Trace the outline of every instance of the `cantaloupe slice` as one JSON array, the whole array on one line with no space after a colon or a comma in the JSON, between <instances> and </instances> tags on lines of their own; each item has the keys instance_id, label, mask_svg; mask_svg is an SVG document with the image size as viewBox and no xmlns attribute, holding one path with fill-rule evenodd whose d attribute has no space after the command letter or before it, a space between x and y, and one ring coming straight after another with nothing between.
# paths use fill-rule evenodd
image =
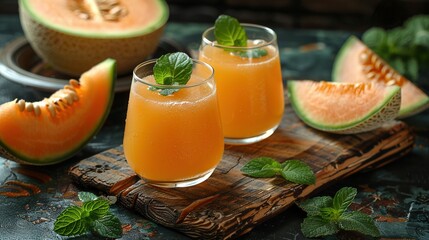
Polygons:
<instances>
[{"instance_id":1,"label":"cantaloupe slice","mask_svg":"<svg viewBox=\"0 0 429 240\"><path fill-rule=\"evenodd\" d=\"M355 36L351 36L343 45L336 57L332 74L332 80L338 82L369 82L374 81L386 85L396 85L402 88L401 106L398 118L402 118L414 115L421 112L429 107L429 97L420 89L407 79L401 75L390 66L377 55Z\"/></svg>"},{"instance_id":2,"label":"cantaloupe slice","mask_svg":"<svg viewBox=\"0 0 429 240\"><path fill-rule=\"evenodd\" d=\"M289 98L294 109L300 119L311 127L324 131L343 134L359 133L372 130L377 128L396 117L399 111L401 98L401 90L399 86L385 86L371 82L351 83L320 82L307 80L289 80L287 85L288 87Z\"/></svg>"},{"instance_id":3,"label":"cantaloupe slice","mask_svg":"<svg viewBox=\"0 0 429 240\"><path fill-rule=\"evenodd\" d=\"M45 165L57 163L67 159L80 150L98 131L102 126L110 110L114 95L114 87L116 76L116 61L112 59L107 59L86 72L81 76L79 81L70 79L70 84L52 94L50 97L37 102L29 102L17 99L0 105L0 156L22 163L36 165Z\"/></svg>"}]
</instances>

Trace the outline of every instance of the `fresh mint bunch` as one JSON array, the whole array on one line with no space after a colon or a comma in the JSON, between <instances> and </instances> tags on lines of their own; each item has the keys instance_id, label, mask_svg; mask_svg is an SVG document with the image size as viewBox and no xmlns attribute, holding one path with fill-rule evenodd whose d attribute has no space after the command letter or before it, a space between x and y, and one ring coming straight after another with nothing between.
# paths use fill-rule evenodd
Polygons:
<instances>
[{"instance_id":1,"label":"fresh mint bunch","mask_svg":"<svg viewBox=\"0 0 429 240\"><path fill-rule=\"evenodd\" d=\"M357 189L350 187L344 187L337 192L334 197L326 196L317 197L303 201L297 205L307 213L307 216L301 225L301 230L306 237L319 237L331 235L338 233L341 230L358 232L367 235L378 237L380 233L373 219L369 216L363 213L356 211L348 211L348 208L353 201L357 193Z\"/></svg>"},{"instance_id":2,"label":"fresh mint bunch","mask_svg":"<svg viewBox=\"0 0 429 240\"><path fill-rule=\"evenodd\" d=\"M86 192L81 192L77 195L83 203L82 207L76 206L69 206L58 216L54 224L54 231L63 236L76 236L84 234L90 231L99 236L110 238L120 238L122 235L122 227L119 219L110 212L110 202L106 199L97 197L96 195Z\"/></svg>"},{"instance_id":3,"label":"fresh mint bunch","mask_svg":"<svg viewBox=\"0 0 429 240\"><path fill-rule=\"evenodd\" d=\"M363 34L362 39L364 43L382 58L390 65L401 74L414 81L418 80L420 71L429 65L429 15L418 15L408 19L402 26L387 30L377 27L370 28Z\"/></svg>"},{"instance_id":4,"label":"fresh mint bunch","mask_svg":"<svg viewBox=\"0 0 429 240\"><path fill-rule=\"evenodd\" d=\"M221 45L228 47L246 47L248 38L245 29L241 26L239 21L235 18L227 15L220 15L215 22L214 29L214 33L216 41ZM252 49L239 51L235 51L234 48L225 48L226 51L230 51L235 55L245 58L257 58L265 56L269 53L264 49Z\"/></svg>"},{"instance_id":5,"label":"fresh mint bunch","mask_svg":"<svg viewBox=\"0 0 429 240\"><path fill-rule=\"evenodd\" d=\"M291 182L301 184L314 184L316 179L314 174L310 167L302 161L296 160L290 160L280 163L271 158L267 157L261 157L253 159L244 165L241 169L243 173L249 176L259 178L265 178L274 177L278 175Z\"/></svg>"},{"instance_id":6,"label":"fresh mint bunch","mask_svg":"<svg viewBox=\"0 0 429 240\"><path fill-rule=\"evenodd\" d=\"M157 59L153 69L154 75L155 80L157 84L162 85L162 87L150 87L149 89L153 91L159 91L160 94L165 96L170 95L178 91L180 89L168 87L171 86L186 85L190 78L192 73L193 63L191 58L186 54L182 52L172 53L166 54Z\"/></svg>"}]
</instances>

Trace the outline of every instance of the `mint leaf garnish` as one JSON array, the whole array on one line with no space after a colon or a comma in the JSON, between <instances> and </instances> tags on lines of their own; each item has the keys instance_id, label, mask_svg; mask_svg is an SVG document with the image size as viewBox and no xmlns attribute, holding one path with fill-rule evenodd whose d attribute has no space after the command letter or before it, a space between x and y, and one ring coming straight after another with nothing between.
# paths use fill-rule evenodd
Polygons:
<instances>
[{"instance_id":1,"label":"mint leaf garnish","mask_svg":"<svg viewBox=\"0 0 429 240\"><path fill-rule=\"evenodd\" d=\"M193 63L190 57L186 54L182 52L172 53L166 54L157 59L153 69L154 73L155 81L160 85L171 85L175 84L184 85L188 82L192 73L192 65Z\"/></svg>"},{"instance_id":2,"label":"mint leaf garnish","mask_svg":"<svg viewBox=\"0 0 429 240\"><path fill-rule=\"evenodd\" d=\"M102 237L115 238L120 238L122 235L122 228L120 220L115 216L109 212L101 218L97 219L91 223L91 231Z\"/></svg>"},{"instance_id":3,"label":"mint leaf garnish","mask_svg":"<svg viewBox=\"0 0 429 240\"><path fill-rule=\"evenodd\" d=\"M333 202L333 201L332 197L328 196L322 196L320 197L315 197L304 201L299 204L299 207L303 209L310 216L321 215L321 213L320 209L332 206Z\"/></svg>"},{"instance_id":4,"label":"mint leaf garnish","mask_svg":"<svg viewBox=\"0 0 429 240\"><path fill-rule=\"evenodd\" d=\"M285 161L282 165L282 169L281 174L286 180L296 183L301 184L308 184L306 185L314 184L316 180L316 178L312 170L308 165L301 161L297 160L287 160L289 161Z\"/></svg>"},{"instance_id":5,"label":"mint leaf garnish","mask_svg":"<svg viewBox=\"0 0 429 240\"><path fill-rule=\"evenodd\" d=\"M281 164L273 159L268 157L262 157L253 159L244 165L241 169L243 173L252 177L263 178L273 177L277 175L281 175L288 181L300 184L312 184L315 182L315 178L314 174L309 166L302 162L298 160L288 160Z\"/></svg>"},{"instance_id":6,"label":"mint leaf garnish","mask_svg":"<svg viewBox=\"0 0 429 240\"><path fill-rule=\"evenodd\" d=\"M111 238L118 238L122 236L122 229L120 221L109 211L110 206L108 200L103 198L99 198L93 194L83 192L78 194L80 200L84 201L82 207L72 206L67 207L57 218L54 224L54 231L63 236L76 236L84 234L90 231L101 236Z\"/></svg>"},{"instance_id":7,"label":"mint leaf garnish","mask_svg":"<svg viewBox=\"0 0 429 240\"><path fill-rule=\"evenodd\" d=\"M356 188L348 187L343 187L336 193L333 199L333 208L334 208L340 211L340 213L342 213L347 210L347 209L350 205L357 194L357 192Z\"/></svg>"},{"instance_id":8,"label":"mint leaf garnish","mask_svg":"<svg viewBox=\"0 0 429 240\"><path fill-rule=\"evenodd\" d=\"M355 211L351 212L348 212L343 214L339 219L339 224L340 228L346 230L351 231L355 231L368 235L375 237L379 236L380 234L379 230L378 229L375 224L373 219L367 215L361 212Z\"/></svg>"},{"instance_id":9,"label":"mint leaf garnish","mask_svg":"<svg viewBox=\"0 0 429 240\"><path fill-rule=\"evenodd\" d=\"M375 237L381 235L377 227L376 227L374 219L363 213L356 211L346 211L354 199L357 193L356 188L344 187L337 192L333 198L328 196L318 197L306 200L297 205L308 214L301 225L301 230L306 237L318 237L336 234L339 230L354 231Z\"/></svg>"},{"instance_id":10,"label":"mint leaf garnish","mask_svg":"<svg viewBox=\"0 0 429 240\"><path fill-rule=\"evenodd\" d=\"M281 165L273 159L272 158L264 157L259 157L261 158L257 158L253 159L246 164L241 168L241 171L247 175L254 177L262 178L273 177L281 171Z\"/></svg>"},{"instance_id":11,"label":"mint leaf garnish","mask_svg":"<svg viewBox=\"0 0 429 240\"><path fill-rule=\"evenodd\" d=\"M218 44L223 45L225 50L230 52L234 55L239 56L245 58L257 58L265 56L269 53L264 49L256 49L244 50L238 51L232 48L228 48L227 46L236 47L246 47L248 38L245 29L241 26L239 22L236 18L226 15L221 15L215 20L214 32L215 38Z\"/></svg>"},{"instance_id":12,"label":"mint leaf garnish","mask_svg":"<svg viewBox=\"0 0 429 240\"><path fill-rule=\"evenodd\" d=\"M84 203L82 207L83 210L89 213L91 219L97 219L101 217L102 217L108 213L110 208L109 201L106 199L95 199L97 200L92 200Z\"/></svg>"},{"instance_id":13,"label":"mint leaf garnish","mask_svg":"<svg viewBox=\"0 0 429 240\"><path fill-rule=\"evenodd\" d=\"M247 46L247 37L246 33L244 29L236 18L226 15L221 15L216 19L215 24L214 34L217 42L222 45L227 46L243 47Z\"/></svg>"},{"instance_id":14,"label":"mint leaf garnish","mask_svg":"<svg viewBox=\"0 0 429 240\"><path fill-rule=\"evenodd\" d=\"M186 85L190 78L192 73L193 63L191 58L186 54L182 52L176 52L163 55L159 58L157 60L153 68L154 76L155 80L157 84L166 86L171 85ZM159 91L160 94L165 96L170 95L180 90L175 88L161 87L155 87L153 86L148 89L152 91Z\"/></svg>"},{"instance_id":15,"label":"mint leaf garnish","mask_svg":"<svg viewBox=\"0 0 429 240\"><path fill-rule=\"evenodd\" d=\"M305 218L302 224L301 225L301 230L306 237L318 237L332 235L338 232L338 228L336 224L319 216L310 216L306 218Z\"/></svg>"},{"instance_id":16,"label":"mint leaf garnish","mask_svg":"<svg viewBox=\"0 0 429 240\"><path fill-rule=\"evenodd\" d=\"M65 209L57 218L54 224L54 231L59 234L65 236L71 236L80 235L88 231L88 227L84 219L87 214L84 210L76 206L72 206Z\"/></svg>"}]
</instances>

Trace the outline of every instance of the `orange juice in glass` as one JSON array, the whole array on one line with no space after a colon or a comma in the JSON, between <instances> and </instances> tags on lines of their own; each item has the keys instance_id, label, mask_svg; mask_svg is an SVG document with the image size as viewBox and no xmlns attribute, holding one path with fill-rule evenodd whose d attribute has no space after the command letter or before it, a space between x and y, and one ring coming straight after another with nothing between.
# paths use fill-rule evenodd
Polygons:
<instances>
[{"instance_id":1,"label":"orange juice in glass","mask_svg":"<svg viewBox=\"0 0 429 240\"><path fill-rule=\"evenodd\" d=\"M199 52L199 59L211 65L215 70L215 75L225 143L235 145L248 144L260 141L270 136L280 124L284 109L284 99L282 75L276 36L275 32L267 27L251 24L241 24L247 34L247 47L234 47L221 45L215 40L214 27L207 29L203 34ZM254 57L252 52L264 51L264 55Z\"/></svg>"},{"instance_id":2,"label":"orange juice in glass","mask_svg":"<svg viewBox=\"0 0 429 240\"><path fill-rule=\"evenodd\" d=\"M123 146L126 159L131 168L143 179L153 185L164 187L185 187L197 184L207 179L212 173L222 157L224 148L222 129L219 113L215 82L213 78L213 70L210 65L193 59L193 69L191 77L186 85L169 86L170 89L180 90L168 96L161 95L156 91L150 90L151 87L164 87L156 84L153 74L153 68L155 64L155 59L138 65L133 72L133 78L130 92L125 129Z\"/></svg>"}]
</instances>

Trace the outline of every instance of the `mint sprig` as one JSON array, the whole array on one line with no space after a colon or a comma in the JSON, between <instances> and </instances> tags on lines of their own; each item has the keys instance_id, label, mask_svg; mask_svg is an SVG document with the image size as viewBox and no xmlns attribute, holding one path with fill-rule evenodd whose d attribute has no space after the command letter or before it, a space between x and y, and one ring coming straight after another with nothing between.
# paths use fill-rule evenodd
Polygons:
<instances>
[{"instance_id":1,"label":"mint sprig","mask_svg":"<svg viewBox=\"0 0 429 240\"><path fill-rule=\"evenodd\" d=\"M166 96L170 95L178 91L180 89L168 87L171 86L186 85L190 78L192 73L193 63L191 58L186 54L182 52L176 52L163 55L158 58L153 68L154 76L156 83L163 86L156 87L154 86L149 87L149 90L154 91L159 91L160 94Z\"/></svg>"},{"instance_id":2,"label":"mint sprig","mask_svg":"<svg viewBox=\"0 0 429 240\"><path fill-rule=\"evenodd\" d=\"M236 47L246 47L248 38L245 29L241 26L239 21L235 18L227 15L221 15L215 20L214 31L214 35L216 40L218 44L226 46L225 50L233 53L231 54L245 58L257 58L265 56L269 53L264 49L253 49L237 51L232 48L227 48L227 46Z\"/></svg>"},{"instance_id":3,"label":"mint sprig","mask_svg":"<svg viewBox=\"0 0 429 240\"><path fill-rule=\"evenodd\" d=\"M110 238L120 238L122 235L122 227L119 219L110 212L110 202L106 199L97 197L96 195L86 192L81 192L77 195L83 203L82 207L74 206L70 206L63 210L57 218L54 224L54 231L63 236L76 236L84 234L90 231L99 236Z\"/></svg>"},{"instance_id":4,"label":"mint sprig","mask_svg":"<svg viewBox=\"0 0 429 240\"><path fill-rule=\"evenodd\" d=\"M230 46L243 47L247 46L247 35L244 28L240 25L239 21L235 18L227 15L220 15L215 22L215 26L214 33L216 41L220 44L226 46Z\"/></svg>"},{"instance_id":5,"label":"mint sprig","mask_svg":"<svg viewBox=\"0 0 429 240\"><path fill-rule=\"evenodd\" d=\"M356 211L347 211L348 208L353 201L357 193L357 189L350 187L344 187L337 192L334 197L327 196L317 197L303 201L297 205L307 213L307 216L301 225L301 230L306 237L319 237L333 235L337 233L341 230L350 231L354 231L375 237L380 236L380 232L376 226L374 220L369 216L363 213Z\"/></svg>"},{"instance_id":6,"label":"mint sprig","mask_svg":"<svg viewBox=\"0 0 429 240\"><path fill-rule=\"evenodd\" d=\"M251 160L242 167L241 170L243 173L249 176L259 178L265 178L274 177L280 175L285 179L291 182L301 184L308 184L306 185L314 184L316 179L314 174L310 167L302 161L296 160L290 160L280 163L273 159L268 157L260 157Z\"/></svg>"}]
</instances>

